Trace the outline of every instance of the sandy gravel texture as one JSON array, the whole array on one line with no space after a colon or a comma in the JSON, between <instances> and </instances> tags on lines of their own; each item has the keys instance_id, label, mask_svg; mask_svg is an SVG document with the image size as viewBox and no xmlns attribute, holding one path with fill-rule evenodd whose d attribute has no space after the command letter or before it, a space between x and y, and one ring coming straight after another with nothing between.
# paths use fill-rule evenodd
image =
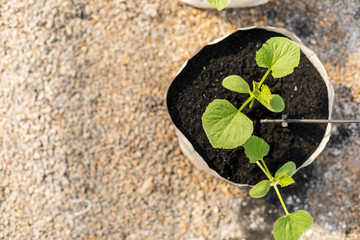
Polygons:
<instances>
[{"instance_id":1,"label":"sandy gravel texture","mask_svg":"<svg viewBox=\"0 0 360 240\"><path fill-rule=\"evenodd\" d=\"M252 25L268 25L284 27L298 35L304 43L316 52L325 65L336 93L334 118L360 118L360 2L356 0L293 1L287 0L273 0L261 7L221 11L196 9L177 1L141 0L124 1L40 0L36 1L0 0L0 239L194 239L271 239L272 215L282 214L280 206L272 196L255 201L248 196L248 189L234 187L197 170L181 152L164 103L164 96L179 67L203 45L237 28ZM332 140L316 162L299 173L299 184L293 186L298 192L289 192L286 201L292 209L303 208L312 213L316 223L303 239L315 240L358 239L360 232L360 148L359 125L334 125Z\"/></svg>"}]
</instances>

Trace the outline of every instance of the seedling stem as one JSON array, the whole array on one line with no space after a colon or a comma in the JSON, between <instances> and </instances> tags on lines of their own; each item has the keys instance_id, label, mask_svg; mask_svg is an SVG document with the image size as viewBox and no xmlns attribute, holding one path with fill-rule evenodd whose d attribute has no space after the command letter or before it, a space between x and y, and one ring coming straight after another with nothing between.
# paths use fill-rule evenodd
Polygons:
<instances>
[{"instance_id":1,"label":"seedling stem","mask_svg":"<svg viewBox=\"0 0 360 240\"><path fill-rule=\"evenodd\" d=\"M259 89L263 83L271 71L271 69L269 68L261 80L259 84Z\"/></svg>"},{"instance_id":2,"label":"seedling stem","mask_svg":"<svg viewBox=\"0 0 360 240\"><path fill-rule=\"evenodd\" d=\"M272 176L271 173L268 173L259 161L256 162L257 164L264 173L269 179L270 180L274 178Z\"/></svg>"},{"instance_id":3,"label":"seedling stem","mask_svg":"<svg viewBox=\"0 0 360 240\"><path fill-rule=\"evenodd\" d=\"M264 173L268 178L273 185L278 197L283 208L287 216L289 213L284 202L279 190L276 183L276 180L272 175L268 169L264 161L264 160L260 159L262 160L260 160L256 162L257 164Z\"/></svg>"},{"instance_id":4,"label":"seedling stem","mask_svg":"<svg viewBox=\"0 0 360 240\"><path fill-rule=\"evenodd\" d=\"M264 160L263 159L259 160L261 161L265 168L267 172L271 175L271 174L268 168L267 169L267 165L266 165ZM270 178L270 180L271 180L271 179Z\"/></svg>"},{"instance_id":5,"label":"seedling stem","mask_svg":"<svg viewBox=\"0 0 360 240\"><path fill-rule=\"evenodd\" d=\"M272 181L273 185L279 199L284 210L287 216L288 214L289 216L289 213L283 200L279 190L277 186L275 181Z\"/></svg>"},{"instance_id":6,"label":"seedling stem","mask_svg":"<svg viewBox=\"0 0 360 240\"><path fill-rule=\"evenodd\" d=\"M239 111L242 111L243 107L244 109L248 103L254 99L253 95L252 97L251 95L242 105L239 109Z\"/></svg>"}]
</instances>

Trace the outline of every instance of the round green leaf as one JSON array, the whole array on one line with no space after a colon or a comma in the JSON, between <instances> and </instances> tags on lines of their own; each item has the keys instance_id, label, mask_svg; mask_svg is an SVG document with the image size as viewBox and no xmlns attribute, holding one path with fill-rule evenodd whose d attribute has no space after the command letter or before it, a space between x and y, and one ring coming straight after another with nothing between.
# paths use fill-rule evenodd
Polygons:
<instances>
[{"instance_id":1,"label":"round green leaf","mask_svg":"<svg viewBox=\"0 0 360 240\"><path fill-rule=\"evenodd\" d=\"M258 137L254 136L251 136L246 142L243 146L244 147L246 156L248 157L251 163L255 163L259 160L262 160L264 156L266 156L268 153L270 148L268 144L262 139Z\"/></svg>"},{"instance_id":2,"label":"round green leaf","mask_svg":"<svg viewBox=\"0 0 360 240\"><path fill-rule=\"evenodd\" d=\"M222 85L226 88L232 91L240 93L248 93L250 92L250 88L248 84L244 79L237 75L232 75L227 77L223 80Z\"/></svg>"},{"instance_id":3,"label":"round green leaf","mask_svg":"<svg viewBox=\"0 0 360 240\"><path fill-rule=\"evenodd\" d=\"M313 219L311 215L307 212L303 210L299 210L295 212L284 217L279 218L276 222L273 230L275 239L278 240L298 240L304 233L310 229L313 223Z\"/></svg>"},{"instance_id":4,"label":"round green leaf","mask_svg":"<svg viewBox=\"0 0 360 240\"><path fill-rule=\"evenodd\" d=\"M271 70L271 73L274 78L280 78L290 74L294 71L294 68L298 66L300 61L300 49L298 44L284 37L272 37L264 43L262 47L256 53L256 61L258 66L267 68Z\"/></svg>"},{"instance_id":5,"label":"round green leaf","mask_svg":"<svg viewBox=\"0 0 360 240\"><path fill-rule=\"evenodd\" d=\"M232 0L208 0L208 2L218 10L220 11L221 10L225 8L231 1Z\"/></svg>"},{"instance_id":6,"label":"round green leaf","mask_svg":"<svg viewBox=\"0 0 360 240\"><path fill-rule=\"evenodd\" d=\"M281 96L276 94L272 94L271 97L270 101L270 105L269 105L268 109L273 112L282 112L284 110L285 106L285 104Z\"/></svg>"},{"instance_id":7,"label":"round green leaf","mask_svg":"<svg viewBox=\"0 0 360 240\"><path fill-rule=\"evenodd\" d=\"M279 169L278 170L275 174L275 178L280 178L282 176L287 175L289 176L293 176L296 171L296 164L294 162L290 161L288 162L287 162Z\"/></svg>"},{"instance_id":8,"label":"round green leaf","mask_svg":"<svg viewBox=\"0 0 360 240\"><path fill-rule=\"evenodd\" d=\"M202 124L205 132L212 146L215 148L232 149L242 145L248 140L251 135L253 131L253 122L244 114L237 109L229 102L225 100L216 99L208 105L202 117Z\"/></svg>"},{"instance_id":9,"label":"round green leaf","mask_svg":"<svg viewBox=\"0 0 360 240\"><path fill-rule=\"evenodd\" d=\"M249 192L250 196L254 198L261 198L265 196L269 192L270 188L270 181L268 180L263 180L254 186Z\"/></svg>"}]
</instances>

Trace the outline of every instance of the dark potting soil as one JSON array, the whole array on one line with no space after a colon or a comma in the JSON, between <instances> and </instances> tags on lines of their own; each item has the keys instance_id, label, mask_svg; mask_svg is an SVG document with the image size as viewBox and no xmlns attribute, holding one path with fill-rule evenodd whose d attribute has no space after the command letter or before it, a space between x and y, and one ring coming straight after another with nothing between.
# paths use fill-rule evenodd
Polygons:
<instances>
[{"instance_id":1,"label":"dark potting soil","mask_svg":"<svg viewBox=\"0 0 360 240\"><path fill-rule=\"evenodd\" d=\"M245 155L242 146L232 150L216 149L211 146L203 129L201 119L203 113L209 103L216 99L225 99L232 103L235 107L239 108L249 95L236 93L224 88L221 83L224 78L232 74L240 75L252 86L252 80L259 81L265 73L267 69L258 67L255 60L256 51L270 38L281 34L259 29L244 31L237 31L221 42L204 47L200 52L190 59L185 67L174 80L169 89L167 97L167 106L173 122L176 126L188 139L192 144L195 150L201 155L208 165L223 177L237 183L248 184L252 185L266 178L256 164L251 164ZM326 124L290 124L286 129L279 124L261 124L259 119L281 119L281 113L272 113L256 101L252 109L246 107L243 111L254 123L254 135L263 138L270 146L269 154L264 159L273 175L286 161L292 161L296 163L297 167L301 166L317 148L325 133ZM302 52L301 54L300 63L293 73L280 79L274 79L270 74L263 84L268 85L273 93L282 96L286 106L283 112L290 118L328 119L328 95L326 86L319 73Z\"/></svg>"}]
</instances>

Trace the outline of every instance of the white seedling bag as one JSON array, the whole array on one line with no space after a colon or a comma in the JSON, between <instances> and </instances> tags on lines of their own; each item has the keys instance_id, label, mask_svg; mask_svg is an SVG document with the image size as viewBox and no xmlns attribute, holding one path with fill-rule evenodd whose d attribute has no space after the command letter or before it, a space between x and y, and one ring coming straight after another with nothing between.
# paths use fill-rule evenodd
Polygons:
<instances>
[{"instance_id":1,"label":"white seedling bag","mask_svg":"<svg viewBox=\"0 0 360 240\"><path fill-rule=\"evenodd\" d=\"M256 26L251 27L243 28L237 30L244 31L256 28L276 32L288 37L295 42L299 44L300 48L314 66L319 72L323 79L327 87L329 104L328 103L329 118L330 120L332 111L334 99L334 89L329 81L328 76L324 67L314 52L305 46L297 36L291 32L285 29L281 28L270 27ZM220 176L217 172L210 168L203 158L194 150L194 148L188 139L183 135L179 129L175 127L179 142L180 147L186 157L190 159L196 167L214 176L222 179L228 182L237 186L250 186L246 184L241 184L235 183L224 178ZM313 153L297 170L306 166L312 163L315 159L324 149L326 145L330 138L331 130L331 126L330 122L327 126L324 136L317 149ZM225 36L217 39L207 45L211 45L219 42L228 37L230 34ZM187 60L180 69L178 75L186 65Z\"/></svg>"}]
</instances>

